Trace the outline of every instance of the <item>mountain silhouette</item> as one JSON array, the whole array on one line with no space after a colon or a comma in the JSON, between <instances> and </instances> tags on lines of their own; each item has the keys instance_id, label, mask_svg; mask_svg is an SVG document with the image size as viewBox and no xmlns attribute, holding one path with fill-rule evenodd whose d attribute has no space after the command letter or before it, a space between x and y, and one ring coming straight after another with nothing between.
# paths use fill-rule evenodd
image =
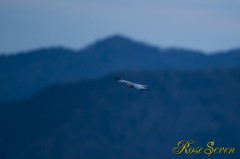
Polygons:
<instances>
[{"instance_id":1,"label":"mountain silhouette","mask_svg":"<svg viewBox=\"0 0 240 159\"><path fill-rule=\"evenodd\" d=\"M240 50L234 50L219 54L207 55L201 52L183 49L162 49L139 42L130 39L120 35L116 35L103 39L99 40L85 48L81 50L76 51L59 47L59 48L40 49L8 56L4 55L0 56L0 101L11 101L18 100L32 96L41 90L52 84L59 83L65 83L74 81L98 78L113 72L149 70L187 70L231 68L235 68L240 66Z\"/></svg>"},{"instance_id":2,"label":"mountain silhouette","mask_svg":"<svg viewBox=\"0 0 240 159\"><path fill-rule=\"evenodd\" d=\"M239 111L240 113L240 69L214 69L213 70L183 71L144 71L118 72L96 79L65 84L56 84L51 86L30 98L25 100L5 103L0 103L0 123L1 127L0 136L0 158L26 159L41 158L49 159L60 158L64 159L83 158L89 158L122 159L129 158L134 159L157 158L187 158L185 157L195 158L196 156L188 156L184 155L176 156L172 154L172 150L180 140L195 140L197 146L205 146L208 141L215 141L216 146L222 146L237 147L240 142ZM150 90L145 92L134 90L115 82L113 78L115 74L132 81L149 84ZM228 155L227 157L231 159L240 157L238 152L233 155ZM199 158L207 158L204 154L197 156ZM227 158L223 155L217 155L217 158Z\"/></svg>"}]
</instances>

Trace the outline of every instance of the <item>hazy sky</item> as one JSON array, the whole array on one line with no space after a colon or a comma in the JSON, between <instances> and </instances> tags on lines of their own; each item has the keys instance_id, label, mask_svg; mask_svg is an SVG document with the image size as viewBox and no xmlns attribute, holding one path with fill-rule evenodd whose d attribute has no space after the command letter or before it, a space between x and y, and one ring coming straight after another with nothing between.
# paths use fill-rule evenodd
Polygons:
<instances>
[{"instance_id":1,"label":"hazy sky","mask_svg":"<svg viewBox=\"0 0 240 159\"><path fill-rule=\"evenodd\" d=\"M75 49L80 49L98 39L116 34L120 34L164 48L173 46L182 47L193 49L198 49L209 52L233 48L240 47L240 0L130 0L121 0L119 1L109 0L17 0L0 0L0 53L14 53L20 51L30 50L42 47L59 46L64 46Z\"/></svg>"}]
</instances>

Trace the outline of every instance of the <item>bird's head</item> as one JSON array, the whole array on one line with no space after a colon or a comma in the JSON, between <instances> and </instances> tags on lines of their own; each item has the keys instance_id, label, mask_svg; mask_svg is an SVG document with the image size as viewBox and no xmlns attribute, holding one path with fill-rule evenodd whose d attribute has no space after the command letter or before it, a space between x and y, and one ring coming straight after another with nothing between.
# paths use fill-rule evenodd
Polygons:
<instances>
[{"instance_id":1,"label":"bird's head","mask_svg":"<svg viewBox=\"0 0 240 159\"><path fill-rule=\"evenodd\" d=\"M114 79L117 81L121 79L117 76L114 76Z\"/></svg>"}]
</instances>

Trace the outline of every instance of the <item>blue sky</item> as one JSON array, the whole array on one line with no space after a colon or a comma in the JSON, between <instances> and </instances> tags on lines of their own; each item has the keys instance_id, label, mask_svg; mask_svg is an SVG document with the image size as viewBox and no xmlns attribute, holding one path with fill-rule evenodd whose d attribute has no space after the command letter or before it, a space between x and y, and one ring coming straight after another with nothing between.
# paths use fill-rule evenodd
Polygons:
<instances>
[{"instance_id":1,"label":"blue sky","mask_svg":"<svg viewBox=\"0 0 240 159\"><path fill-rule=\"evenodd\" d=\"M61 46L76 49L80 49L97 40L115 34L121 34L132 38L141 41L164 48L176 46L185 48L202 50L208 53L223 50L240 47L240 0L130 0L113 1L107 0L98 1L96 0L0 0L0 53L14 53L20 51L25 51L35 49L42 47Z\"/></svg>"}]
</instances>

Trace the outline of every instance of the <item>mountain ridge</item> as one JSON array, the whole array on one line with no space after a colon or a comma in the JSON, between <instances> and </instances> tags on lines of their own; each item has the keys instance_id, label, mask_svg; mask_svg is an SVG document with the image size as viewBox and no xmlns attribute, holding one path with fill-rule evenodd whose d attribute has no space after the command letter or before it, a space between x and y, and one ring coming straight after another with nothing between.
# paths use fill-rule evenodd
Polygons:
<instances>
[{"instance_id":1,"label":"mountain ridge","mask_svg":"<svg viewBox=\"0 0 240 159\"><path fill-rule=\"evenodd\" d=\"M21 54L5 56L0 56L0 101L9 101L18 100L29 97L52 84L59 83L63 83L98 78L110 73L122 71L157 70L181 70L185 71L207 69L216 69L235 68L240 67L240 50L236 49L228 53L215 54L211 55L206 55L199 51L194 51L183 49L163 49L130 39L120 35L116 35L102 39L101 39L80 50L76 50L66 49L61 47L40 49Z\"/></svg>"},{"instance_id":2,"label":"mountain ridge","mask_svg":"<svg viewBox=\"0 0 240 159\"><path fill-rule=\"evenodd\" d=\"M53 46L49 46L41 47L33 49L22 51L13 52L9 53L0 54L0 57L9 57L13 56L20 55L28 54L34 52L49 50L66 50L77 53L94 46L94 45L98 45L107 42L111 42L116 40L119 41L127 41L131 43L133 42L136 43L161 50L165 51L174 50L185 51L194 52L202 54L209 56L211 56L215 54L224 54L230 52L235 52L239 53L240 49L240 47L238 47L222 50L215 51L209 52L202 51L198 49L191 48L191 49L183 47L175 47L173 46L169 47L165 47L163 48L160 46L153 45L148 43L144 41L138 40L133 39L127 36L120 34L114 34L104 38L100 38L91 43L84 47L80 49L73 49L69 47L59 45Z\"/></svg>"}]
</instances>

